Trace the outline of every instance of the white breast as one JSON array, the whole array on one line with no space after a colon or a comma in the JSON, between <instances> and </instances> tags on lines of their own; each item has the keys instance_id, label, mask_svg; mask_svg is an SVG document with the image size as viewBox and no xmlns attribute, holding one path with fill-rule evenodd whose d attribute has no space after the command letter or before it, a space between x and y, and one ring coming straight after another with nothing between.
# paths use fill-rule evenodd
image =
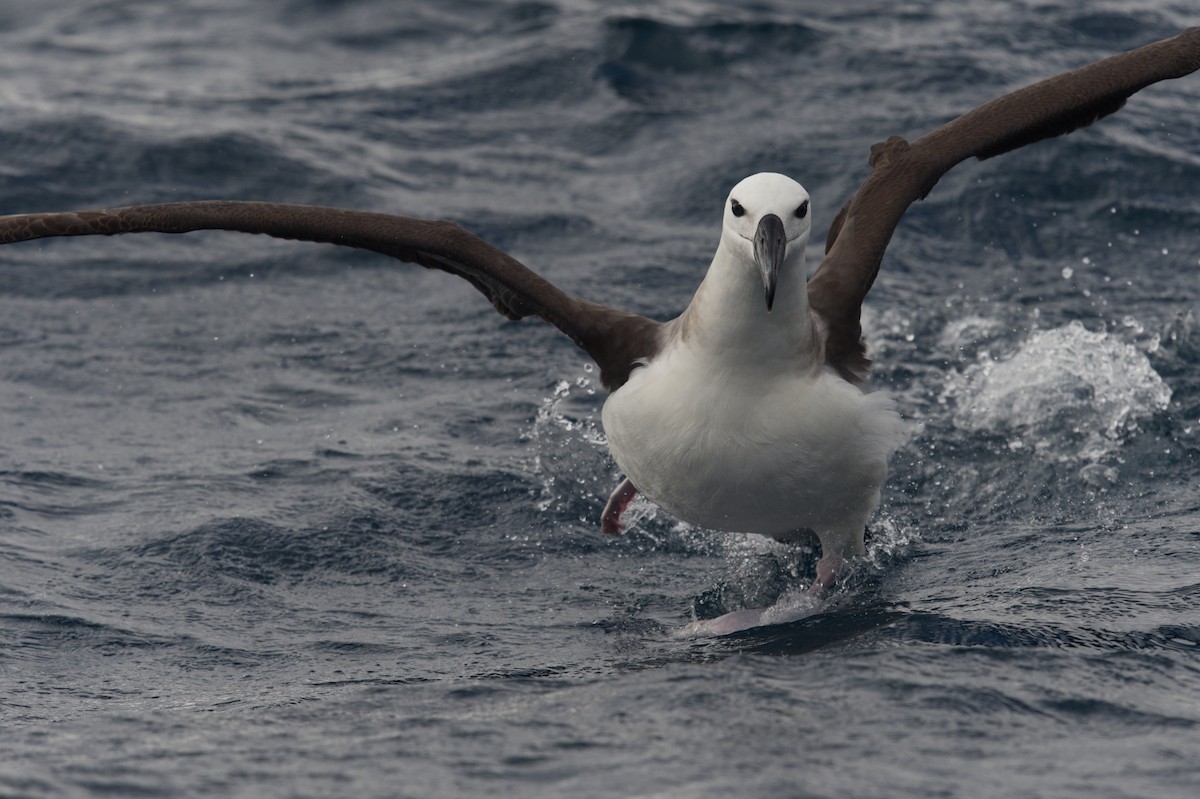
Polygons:
<instances>
[{"instance_id":1,"label":"white breast","mask_svg":"<svg viewBox=\"0 0 1200 799\"><path fill-rule=\"evenodd\" d=\"M601 416L612 455L637 488L680 519L708 529L757 533L785 539L804 527L822 534L837 532L855 536L861 549L861 528L878 502L879 489L887 474L886 459L901 438L901 423L886 394L864 393L824 368L786 370L753 361L720 363L688 346L667 347L651 364L634 370L628 382L607 400Z\"/></svg>"}]
</instances>

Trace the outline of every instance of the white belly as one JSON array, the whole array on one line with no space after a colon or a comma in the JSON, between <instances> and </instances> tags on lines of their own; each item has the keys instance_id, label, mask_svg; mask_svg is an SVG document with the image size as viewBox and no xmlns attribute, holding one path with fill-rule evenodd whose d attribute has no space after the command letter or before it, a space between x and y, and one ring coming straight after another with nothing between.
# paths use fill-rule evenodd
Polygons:
<instances>
[{"instance_id":1,"label":"white belly","mask_svg":"<svg viewBox=\"0 0 1200 799\"><path fill-rule=\"evenodd\" d=\"M824 369L808 374L778 374L758 363L717 370L682 347L664 353L649 365L635 369L628 382L608 399L601 415L611 453L638 490L679 518L706 529L757 533L784 539L807 527L825 538L832 533L856 538L850 549L861 549L862 526L877 504L887 470L886 459L902 437L901 423L886 394L866 394Z\"/></svg>"}]
</instances>

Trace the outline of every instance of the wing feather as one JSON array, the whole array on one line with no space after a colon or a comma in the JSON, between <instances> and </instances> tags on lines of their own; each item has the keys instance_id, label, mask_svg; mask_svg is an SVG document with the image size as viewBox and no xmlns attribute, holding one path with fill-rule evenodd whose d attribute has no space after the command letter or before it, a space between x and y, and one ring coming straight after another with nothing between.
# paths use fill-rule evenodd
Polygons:
<instances>
[{"instance_id":1,"label":"wing feather","mask_svg":"<svg viewBox=\"0 0 1200 799\"><path fill-rule=\"evenodd\" d=\"M884 251L898 222L912 203L925 197L946 171L971 156L984 160L1044 139L1070 133L1120 109L1128 97L1154 82L1185 76L1200 68L1200 26L1171 37L1048 79L1000 97L965 114L911 143L897 136L873 146L870 159L871 173L834 219L826 245L826 256L809 283L810 304L828 326L826 361L849 380L862 381L870 364L861 340L860 315L862 301L875 280Z\"/></svg>"},{"instance_id":2,"label":"wing feather","mask_svg":"<svg viewBox=\"0 0 1200 799\"><path fill-rule=\"evenodd\" d=\"M535 315L559 328L598 363L603 384L612 391L624 383L638 359L651 357L660 349L660 323L566 294L515 259L452 222L316 206L236 201L195 201L124 207L106 210L0 216L0 244L48 237L121 234L143 232L181 233L199 230L227 230L270 235L277 238L326 243L363 249L460 276L486 296L500 313L513 320Z\"/></svg>"}]
</instances>

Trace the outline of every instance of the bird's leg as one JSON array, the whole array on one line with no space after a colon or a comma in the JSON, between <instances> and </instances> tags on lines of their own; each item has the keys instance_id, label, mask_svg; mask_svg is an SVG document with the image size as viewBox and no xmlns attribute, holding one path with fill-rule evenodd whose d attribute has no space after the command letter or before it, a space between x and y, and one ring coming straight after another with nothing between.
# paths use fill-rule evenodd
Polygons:
<instances>
[{"instance_id":1,"label":"bird's leg","mask_svg":"<svg viewBox=\"0 0 1200 799\"><path fill-rule=\"evenodd\" d=\"M620 482L610 496L603 511L601 519L601 532L610 535L619 535L624 532L625 528L620 519L622 515L637 494L637 489L627 477Z\"/></svg>"},{"instance_id":2,"label":"bird's leg","mask_svg":"<svg viewBox=\"0 0 1200 799\"><path fill-rule=\"evenodd\" d=\"M822 555L816 565L816 578L809 591L819 596L833 587L840 572L850 558L865 555L865 547L863 538L866 525L865 514L862 521L852 523L843 528L818 531L818 537L821 543Z\"/></svg>"},{"instance_id":3,"label":"bird's leg","mask_svg":"<svg viewBox=\"0 0 1200 799\"><path fill-rule=\"evenodd\" d=\"M835 552L831 552L819 559L816 565L816 578L810 590L814 593L819 594L831 588L836 580L839 571L846 561L841 555Z\"/></svg>"}]
</instances>

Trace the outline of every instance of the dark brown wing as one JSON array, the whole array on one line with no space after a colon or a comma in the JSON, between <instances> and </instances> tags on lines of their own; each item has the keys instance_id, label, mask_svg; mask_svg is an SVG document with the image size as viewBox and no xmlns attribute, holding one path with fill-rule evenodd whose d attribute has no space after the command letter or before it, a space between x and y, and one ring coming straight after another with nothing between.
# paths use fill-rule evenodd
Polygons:
<instances>
[{"instance_id":1,"label":"dark brown wing","mask_svg":"<svg viewBox=\"0 0 1200 799\"><path fill-rule=\"evenodd\" d=\"M108 210L0 216L0 244L49 237L153 232L178 233L210 229L266 234L278 238L328 243L368 250L463 277L489 298L498 311L514 321L534 314L559 328L598 363L603 384L612 391L624 384L637 359L651 357L659 351L659 323L566 294L499 249L492 246L452 222L424 220L393 215L323 207L256 202L198 201L124 207Z\"/></svg>"},{"instance_id":2,"label":"dark brown wing","mask_svg":"<svg viewBox=\"0 0 1200 799\"><path fill-rule=\"evenodd\" d=\"M1043 139L1072 132L1120 109L1130 95L1155 82L1183 76L1200 69L1200 28L1191 28L1176 36L1073 70L1000 97L940 127L911 144L898 136L871 147L871 174L835 217L826 243L826 257L809 283L810 304L828 324L827 361L849 380L861 382L870 363L865 354L859 321L861 304L874 281L885 249L899 220L912 202L923 199L947 170L971 156L986 159Z\"/></svg>"}]
</instances>

